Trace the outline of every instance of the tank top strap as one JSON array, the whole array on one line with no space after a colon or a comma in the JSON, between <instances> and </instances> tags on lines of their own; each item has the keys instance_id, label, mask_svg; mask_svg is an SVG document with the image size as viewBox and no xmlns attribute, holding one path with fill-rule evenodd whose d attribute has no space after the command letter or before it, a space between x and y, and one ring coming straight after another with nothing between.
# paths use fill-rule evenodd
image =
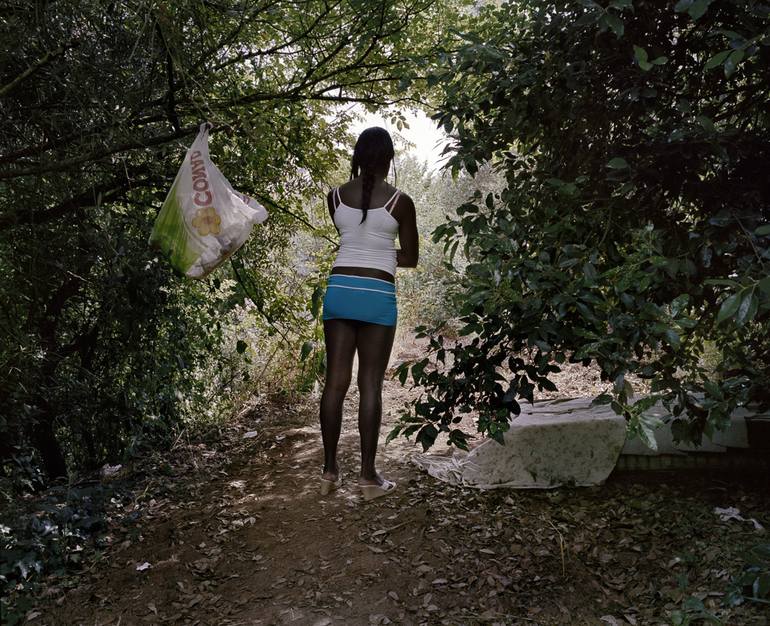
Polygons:
<instances>
[{"instance_id":1,"label":"tank top strap","mask_svg":"<svg viewBox=\"0 0 770 626\"><path fill-rule=\"evenodd\" d=\"M382 207L387 208L389 204L391 205L387 212L392 215L392 211L396 204L400 194L400 190L396 190L396 191L387 202Z\"/></svg>"},{"instance_id":2,"label":"tank top strap","mask_svg":"<svg viewBox=\"0 0 770 626\"><path fill-rule=\"evenodd\" d=\"M339 187L335 187L333 191L333 204L335 211L336 211L339 206L341 202L341 198L339 192Z\"/></svg>"}]
</instances>

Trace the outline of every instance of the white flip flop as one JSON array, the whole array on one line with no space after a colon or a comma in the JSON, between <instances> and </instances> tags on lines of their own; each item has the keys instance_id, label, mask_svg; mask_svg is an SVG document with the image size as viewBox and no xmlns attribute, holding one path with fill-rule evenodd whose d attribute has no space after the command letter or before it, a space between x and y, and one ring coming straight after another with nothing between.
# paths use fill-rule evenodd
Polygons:
<instances>
[{"instance_id":1,"label":"white flip flop","mask_svg":"<svg viewBox=\"0 0 770 626\"><path fill-rule=\"evenodd\" d=\"M321 477L320 494L323 495L327 495L341 486L342 482L342 476L340 472L336 481L332 481Z\"/></svg>"},{"instance_id":2,"label":"white flip flop","mask_svg":"<svg viewBox=\"0 0 770 626\"><path fill-rule=\"evenodd\" d=\"M396 490L396 483L390 480L384 479L382 485L370 484L359 484L363 496L366 501L387 495Z\"/></svg>"}]
</instances>

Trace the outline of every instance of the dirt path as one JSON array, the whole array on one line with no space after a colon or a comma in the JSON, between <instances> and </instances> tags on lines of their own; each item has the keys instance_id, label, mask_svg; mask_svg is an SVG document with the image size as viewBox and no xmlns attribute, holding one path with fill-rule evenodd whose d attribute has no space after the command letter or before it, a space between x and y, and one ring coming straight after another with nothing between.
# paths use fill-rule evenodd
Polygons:
<instances>
[{"instance_id":1,"label":"dirt path","mask_svg":"<svg viewBox=\"0 0 770 626\"><path fill-rule=\"evenodd\" d=\"M730 624L766 624L760 607L747 603L730 610L719 606L730 575L740 572L740 549L763 538L750 524L717 521L713 506L738 506L743 514L770 528L768 488L704 477L679 478L680 487L656 480L614 477L603 487L545 492L466 491L439 483L419 472L407 457L416 449L402 439L380 448L380 472L400 483L396 494L365 504L355 488L359 450L355 417L357 394L349 394L339 454L346 484L327 498L317 495L321 456L315 401L281 407L271 417L258 407L236 424L228 459L214 472L205 468L179 480L177 489L147 501L137 526L129 528L69 592L41 603L31 624L185 624L229 626L260 624L332 625L401 624L670 624L678 611L693 618L692 598ZM393 380L385 385L383 441L407 393ZM243 434L252 429L259 435L245 440Z\"/></svg>"}]
</instances>

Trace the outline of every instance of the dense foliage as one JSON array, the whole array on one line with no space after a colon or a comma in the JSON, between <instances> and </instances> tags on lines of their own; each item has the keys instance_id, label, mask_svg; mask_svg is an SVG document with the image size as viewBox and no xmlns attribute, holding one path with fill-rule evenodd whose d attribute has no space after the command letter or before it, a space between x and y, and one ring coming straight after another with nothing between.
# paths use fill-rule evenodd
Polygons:
<instances>
[{"instance_id":1,"label":"dense foliage","mask_svg":"<svg viewBox=\"0 0 770 626\"><path fill-rule=\"evenodd\" d=\"M433 240L431 233L448 220L457 218L456 210L458 202L471 199L478 190L502 189L503 182L494 172L487 168L472 177L463 172L454 178L445 170L432 170L425 162L421 163L412 157L399 159L397 182L399 187L409 194L416 206L418 231L420 238L420 258L416 268L399 271L396 276L399 296L399 328L404 332L412 333L414 326L422 324L436 324L444 320L454 318L455 310L451 295L453 288L464 269L466 258L455 255L450 263L445 253L445 245Z\"/></svg>"},{"instance_id":2,"label":"dense foliage","mask_svg":"<svg viewBox=\"0 0 770 626\"><path fill-rule=\"evenodd\" d=\"M455 139L451 168L475 173L481 164L492 162L506 178L506 188L460 206L457 218L438 228L433 235L454 253L460 241L469 261L457 299L464 338L455 344L429 328L431 355L401 368L402 381L409 374L426 391L392 434L413 432L427 449L442 431L456 444L466 446L466 435L454 426L466 412L479 409L478 430L500 440L521 400L533 401L538 389L553 389L549 376L563 361L597 363L608 388L599 398L627 417L631 430L653 445L654 420L642 413L660 398L672 410L674 438L695 441L723 426L735 405L770 402L770 275L770 5L752 0L685 0L675 3L624 0L539 2L530 0L485 7L461 48L442 57L427 81L444 91L437 120ZM649 381L653 394L639 397L627 378L630 373ZM717 355L714 368L703 360L707 351Z\"/></svg>"},{"instance_id":3,"label":"dense foliage","mask_svg":"<svg viewBox=\"0 0 770 626\"><path fill-rule=\"evenodd\" d=\"M0 34L5 44L0 55L0 111L5 122L0 145L0 368L0 453L6 473L20 470L28 485L41 483L40 462L49 476L95 467L135 451L144 441L167 442L183 421L214 416L236 397L252 361L270 357L255 351L266 334L300 342L312 324L308 306L313 285L294 270L291 242L297 231L313 229L312 207L322 202L329 173L336 167L350 116L339 103L383 104L414 98L412 82L420 58L438 46L451 16L448 5L430 0L333 1L291 0L157 3L141 0L124 2L60 0L55 2L5 2L0 9ZM179 279L146 245L150 229L184 151L204 118L213 123L211 156L237 189L261 199L272 215L230 264L203 282ZM242 335L251 327L254 341Z\"/></svg>"}]
</instances>

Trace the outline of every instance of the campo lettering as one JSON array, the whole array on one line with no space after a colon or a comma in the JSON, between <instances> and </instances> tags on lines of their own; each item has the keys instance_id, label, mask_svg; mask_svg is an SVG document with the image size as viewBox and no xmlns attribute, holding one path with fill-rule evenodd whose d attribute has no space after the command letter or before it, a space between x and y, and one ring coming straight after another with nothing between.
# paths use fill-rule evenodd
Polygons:
<instances>
[{"instance_id":1,"label":"campo lettering","mask_svg":"<svg viewBox=\"0 0 770 626\"><path fill-rule=\"evenodd\" d=\"M203 160L201 158L201 151L197 150L191 153L191 160L193 187L195 193L193 199L195 204L199 206L207 206L212 204L213 198L211 191L209 189L209 184Z\"/></svg>"}]
</instances>

